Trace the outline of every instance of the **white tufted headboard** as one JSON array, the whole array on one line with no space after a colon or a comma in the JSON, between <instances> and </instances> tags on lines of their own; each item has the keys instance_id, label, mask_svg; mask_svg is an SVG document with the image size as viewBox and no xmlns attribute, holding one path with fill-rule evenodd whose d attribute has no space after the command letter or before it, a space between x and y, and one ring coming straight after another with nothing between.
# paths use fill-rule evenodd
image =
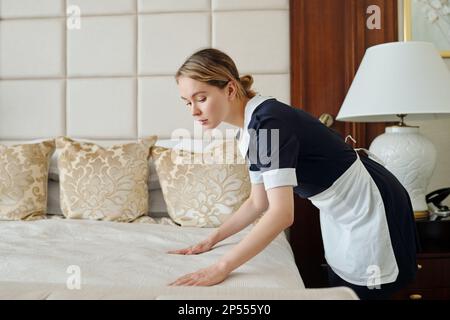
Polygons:
<instances>
[{"instance_id":1,"label":"white tufted headboard","mask_svg":"<svg viewBox=\"0 0 450 320\"><path fill-rule=\"evenodd\" d=\"M225 51L234 59L241 75L252 74L255 79L254 89L264 95L274 96L282 102L290 103L289 0L0 0L0 141L5 143L52 137L61 135L107 142L135 140L143 136L156 134L161 138L170 138L174 129L185 128L194 133L194 121L181 99L174 78L175 72L188 56L201 48L212 47ZM81 11L79 30L76 18L76 9ZM220 128L234 128L224 124Z\"/></svg>"}]
</instances>

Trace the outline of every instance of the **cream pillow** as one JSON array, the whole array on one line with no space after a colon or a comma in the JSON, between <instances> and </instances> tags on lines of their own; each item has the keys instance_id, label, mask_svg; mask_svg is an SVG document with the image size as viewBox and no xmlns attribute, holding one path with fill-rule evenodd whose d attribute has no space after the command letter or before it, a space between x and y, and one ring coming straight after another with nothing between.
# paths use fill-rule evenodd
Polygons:
<instances>
[{"instance_id":1,"label":"cream pillow","mask_svg":"<svg viewBox=\"0 0 450 320\"><path fill-rule=\"evenodd\" d=\"M63 213L66 218L104 220L122 222L129 222L148 213L148 161L151 148L157 140L157 136L151 136L134 143L117 144L105 149L95 143L75 141L67 137L58 137L55 142L60 154L58 160L61 208Z\"/></svg>"},{"instance_id":2,"label":"cream pillow","mask_svg":"<svg viewBox=\"0 0 450 320\"><path fill-rule=\"evenodd\" d=\"M47 205L47 188L48 174L51 156L55 150L55 140L47 140L38 143L24 144L18 144L10 146L0 145L0 220L30 220L45 216Z\"/></svg>"},{"instance_id":3,"label":"cream pillow","mask_svg":"<svg viewBox=\"0 0 450 320\"><path fill-rule=\"evenodd\" d=\"M203 153L199 153L156 146L152 148L152 154L169 215L173 220L183 226L210 227L218 227L232 214L233 214L250 195L251 186L248 174L247 166L237 150L237 145L235 141L227 141Z\"/></svg>"}]
</instances>

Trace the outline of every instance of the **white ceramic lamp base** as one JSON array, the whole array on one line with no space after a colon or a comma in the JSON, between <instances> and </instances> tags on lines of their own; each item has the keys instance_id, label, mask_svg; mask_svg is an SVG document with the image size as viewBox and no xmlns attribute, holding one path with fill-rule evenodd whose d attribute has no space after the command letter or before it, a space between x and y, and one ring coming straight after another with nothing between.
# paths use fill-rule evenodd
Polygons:
<instances>
[{"instance_id":1,"label":"white ceramic lamp base","mask_svg":"<svg viewBox=\"0 0 450 320\"><path fill-rule=\"evenodd\" d=\"M403 185L408 192L410 196L414 210L417 214L421 212L427 212L428 208L425 198L428 185L436 164L436 150L432 142L424 136L420 134L418 127L404 127L395 126L386 128L386 132L375 139L369 149L384 162L387 169L392 172Z\"/></svg>"}]
</instances>

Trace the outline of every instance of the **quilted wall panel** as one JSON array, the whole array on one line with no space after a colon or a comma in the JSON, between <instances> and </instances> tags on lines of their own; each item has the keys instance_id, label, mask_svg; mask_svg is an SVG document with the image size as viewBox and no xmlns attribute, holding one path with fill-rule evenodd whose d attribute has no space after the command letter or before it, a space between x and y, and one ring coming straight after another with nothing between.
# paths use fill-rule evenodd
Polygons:
<instances>
[{"instance_id":1,"label":"quilted wall panel","mask_svg":"<svg viewBox=\"0 0 450 320\"><path fill-rule=\"evenodd\" d=\"M202 48L213 47L225 51L234 59L241 75L252 74L255 79L254 89L264 95L274 96L281 101L290 103L289 0L48 0L0 0L0 141L13 142L65 135L97 141L127 141L155 133L164 139L170 138L175 129L187 129L197 139L202 133L194 129L194 122L180 97L174 78L175 72L189 55ZM222 131L236 128L222 123ZM77 11L82 14L77 20Z\"/></svg>"}]
</instances>

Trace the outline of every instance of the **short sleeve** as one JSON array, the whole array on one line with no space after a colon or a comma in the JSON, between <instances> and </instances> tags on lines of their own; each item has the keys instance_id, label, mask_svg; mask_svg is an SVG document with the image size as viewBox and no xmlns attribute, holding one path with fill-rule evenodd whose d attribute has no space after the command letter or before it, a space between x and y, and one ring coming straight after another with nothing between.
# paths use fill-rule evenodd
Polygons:
<instances>
[{"instance_id":1,"label":"short sleeve","mask_svg":"<svg viewBox=\"0 0 450 320\"><path fill-rule=\"evenodd\" d=\"M259 168L254 164L250 164L249 169L249 175L251 184L260 184L264 182L263 179L263 177Z\"/></svg>"},{"instance_id":2,"label":"short sleeve","mask_svg":"<svg viewBox=\"0 0 450 320\"><path fill-rule=\"evenodd\" d=\"M269 119L261 124L258 129L249 130L250 140L248 154L250 165L250 175L253 167L254 177L254 181L259 181L263 182L266 190L273 188L284 186L297 186L297 179L296 170L300 149L298 139L291 129L286 127L286 123L284 123L278 119Z\"/></svg>"}]
</instances>

